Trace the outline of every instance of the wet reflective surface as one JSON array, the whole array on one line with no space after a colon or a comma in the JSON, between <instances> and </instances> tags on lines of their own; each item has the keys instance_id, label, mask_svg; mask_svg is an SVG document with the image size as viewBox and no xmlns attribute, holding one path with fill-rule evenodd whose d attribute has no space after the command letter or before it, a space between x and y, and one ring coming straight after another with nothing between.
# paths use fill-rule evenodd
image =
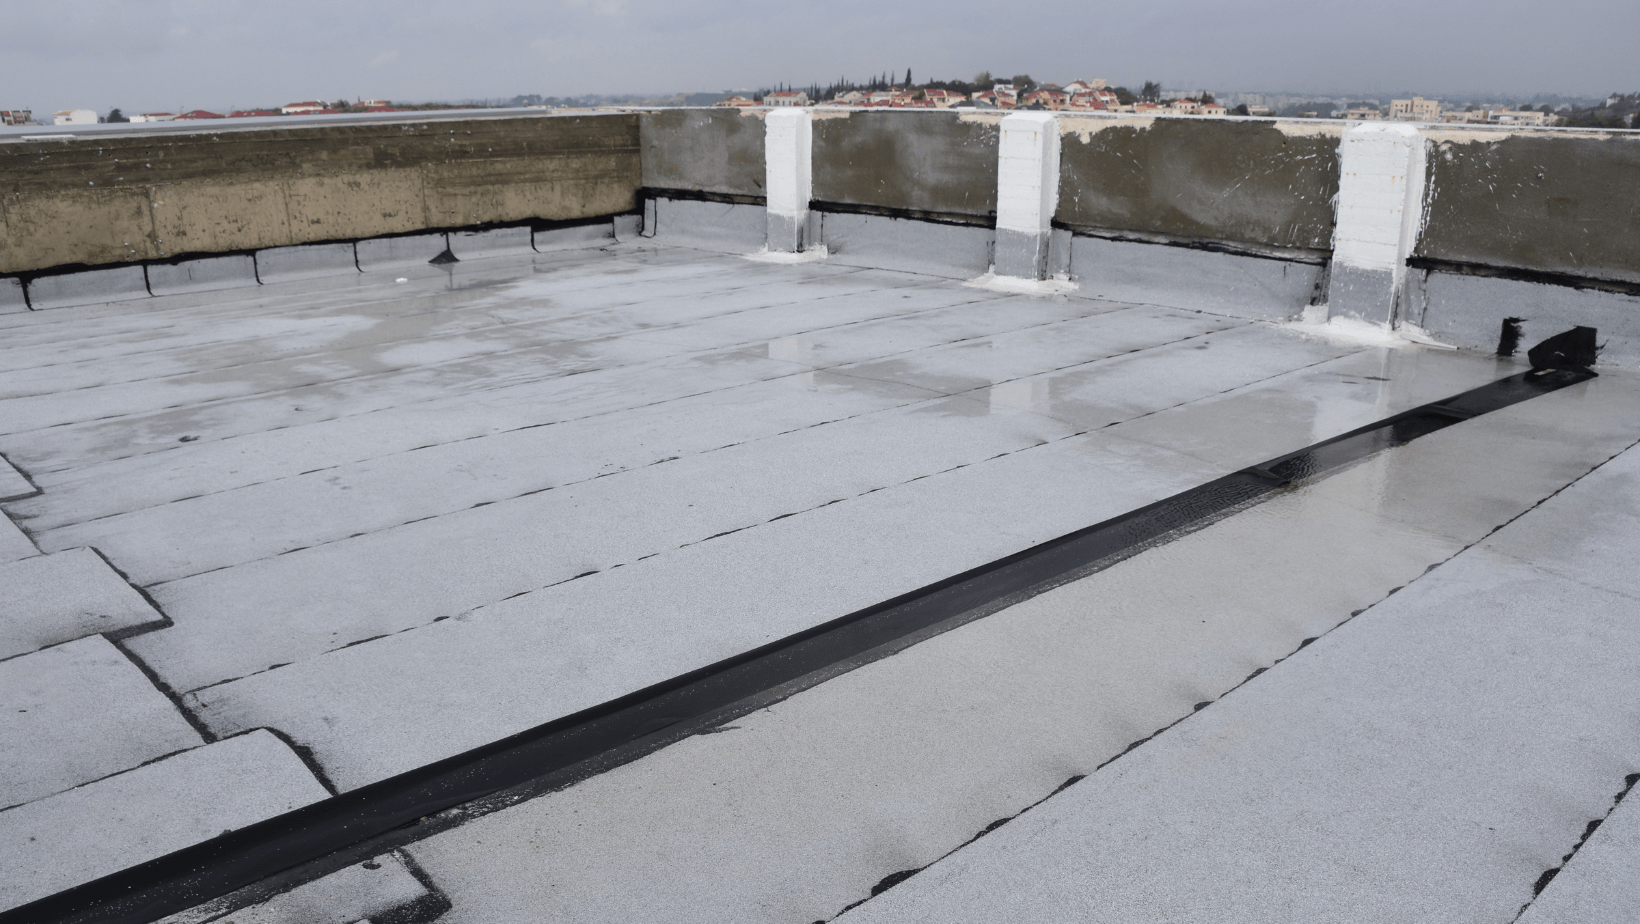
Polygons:
<instances>
[{"instance_id":1,"label":"wet reflective surface","mask_svg":"<svg viewBox=\"0 0 1640 924\"><path fill-rule=\"evenodd\" d=\"M1529 405L1468 400L1294 457L1298 450L1520 371L1513 363L1468 354L1349 347L1238 319L1076 298L1009 296L907 274L815 264L776 266L681 249L621 245L607 250L491 260L348 278L0 318L0 449L43 489L4 508L46 552L93 546L162 607L172 624L125 643L214 735L271 727L306 749L340 789L353 792L1017 555L1019 582L980 594L993 603L1191 530L1270 492L1309 498L1315 476L1343 468L1327 508L1398 523L1419 513L1396 460L1419 450L1436 466L1464 454L1436 442L1483 416L1529 420ZM1480 498L1455 534L1501 514L1511 500ZM627 732L652 730L692 713L667 707ZM867 648L929 627L909 624L868 634ZM1510 486L1539 490L1524 469ZM1061 538L1108 520L1106 531Z\"/></svg>"}]
</instances>

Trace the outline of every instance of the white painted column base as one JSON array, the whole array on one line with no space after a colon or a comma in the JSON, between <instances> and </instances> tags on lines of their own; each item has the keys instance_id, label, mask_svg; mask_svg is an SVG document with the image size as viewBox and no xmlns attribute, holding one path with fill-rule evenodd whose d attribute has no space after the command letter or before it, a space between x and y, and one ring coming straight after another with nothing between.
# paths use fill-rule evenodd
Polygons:
<instances>
[{"instance_id":1,"label":"white painted column base","mask_svg":"<svg viewBox=\"0 0 1640 924\"><path fill-rule=\"evenodd\" d=\"M1421 230L1426 173L1426 140L1414 125L1393 124L1360 124L1345 131L1340 144L1340 182L1328 293L1327 315L1362 320L1389 327L1394 325L1404 296L1407 264Z\"/></svg>"},{"instance_id":2,"label":"white painted column base","mask_svg":"<svg viewBox=\"0 0 1640 924\"><path fill-rule=\"evenodd\" d=\"M1050 112L1016 112L1002 119L998 167L997 212L994 271L997 276L1039 280L1046 278L1052 219L1057 203L1059 179L1060 141L1056 116Z\"/></svg>"},{"instance_id":3,"label":"white painted column base","mask_svg":"<svg viewBox=\"0 0 1640 924\"><path fill-rule=\"evenodd\" d=\"M812 148L812 123L810 114L805 108L774 109L765 116L767 247L770 252L796 253L805 250L812 186L811 164Z\"/></svg>"}]
</instances>

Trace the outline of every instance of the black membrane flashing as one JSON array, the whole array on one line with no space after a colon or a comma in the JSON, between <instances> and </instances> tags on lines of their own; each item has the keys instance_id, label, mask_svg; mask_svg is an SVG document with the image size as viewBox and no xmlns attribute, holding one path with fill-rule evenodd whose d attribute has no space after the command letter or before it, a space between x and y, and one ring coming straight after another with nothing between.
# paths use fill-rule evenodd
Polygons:
<instances>
[{"instance_id":1,"label":"black membrane flashing","mask_svg":"<svg viewBox=\"0 0 1640 924\"><path fill-rule=\"evenodd\" d=\"M1315 478L1443 428L1595 377L1588 369L1534 369L1394 416L1233 474L728 659L487 745L232 832L0 914L0 924L51 922L143 924L272 878L296 884L449 828L467 818L585 779L936 635L1062 585L1234 513L1296 481Z\"/></svg>"}]
</instances>

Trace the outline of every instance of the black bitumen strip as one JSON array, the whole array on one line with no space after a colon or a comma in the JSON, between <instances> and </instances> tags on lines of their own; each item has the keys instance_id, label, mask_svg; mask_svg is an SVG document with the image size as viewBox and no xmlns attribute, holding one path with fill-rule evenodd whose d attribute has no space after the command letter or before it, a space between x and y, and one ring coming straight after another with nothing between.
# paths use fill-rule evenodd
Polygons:
<instances>
[{"instance_id":1,"label":"black bitumen strip","mask_svg":"<svg viewBox=\"0 0 1640 924\"><path fill-rule=\"evenodd\" d=\"M1419 256L1407 258L1407 265L1411 268L1457 275L1479 276L1586 290L1599 291L1622 295L1640 296L1640 281L1556 271L1549 271Z\"/></svg>"},{"instance_id":2,"label":"black bitumen strip","mask_svg":"<svg viewBox=\"0 0 1640 924\"><path fill-rule=\"evenodd\" d=\"M241 829L0 914L0 924L51 922L138 924L160 918L273 877L303 877L296 867L317 874L446 829L456 822L421 824L438 813L490 799L489 812L535 793L593 775L938 634L1051 589L1244 508L1296 481L1317 477L1457 423L1587 380L1593 371L1546 369L1522 373L1394 416L1233 474L726 660L505 739Z\"/></svg>"},{"instance_id":3,"label":"black bitumen strip","mask_svg":"<svg viewBox=\"0 0 1640 924\"><path fill-rule=\"evenodd\" d=\"M766 197L746 194L718 192L705 190L658 187L644 187L637 191L636 199L641 203L646 200L660 198L675 200L712 202L717 203L762 206L766 205Z\"/></svg>"},{"instance_id":4,"label":"black bitumen strip","mask_svg":"<svg viewBox=\"0 0 1640 924\"><path fill-rule=\"evenodd\" d=\"M947 225L994 229L996 218L994 210L981 214L970 214L865 204L816 199L810 201L810 211L834 214L851 214Z\"/></svg>"}]
</instances>

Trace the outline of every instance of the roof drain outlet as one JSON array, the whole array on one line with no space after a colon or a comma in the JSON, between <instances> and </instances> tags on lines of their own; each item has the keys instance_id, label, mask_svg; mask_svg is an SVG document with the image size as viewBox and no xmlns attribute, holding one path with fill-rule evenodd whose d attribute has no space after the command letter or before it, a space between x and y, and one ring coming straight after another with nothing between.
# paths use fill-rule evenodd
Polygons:
<instances>
[{"instance_id":1,"label":"roof drain outlet","mask_svg":"<svg viewBox=\"0 0 1640 924\"><path fill-rule=\"evenodd\" d=\"M146 924L275 876L293 886L452 827L460 822L606 771L684 738L711 729L816 684L1095 572L1229 516L1302 479L1321 477L1371 455L1472 418L1591 379L1596 374L1574 360L1593 359L1595 330L1581 327L1532 348L1531 357L1549 364L1405 412L1235 473L739 655L478 748L243 828L0 914L0 923ZM438 814L461 805L461 813Z\"/></svg>"}]
</instances>

